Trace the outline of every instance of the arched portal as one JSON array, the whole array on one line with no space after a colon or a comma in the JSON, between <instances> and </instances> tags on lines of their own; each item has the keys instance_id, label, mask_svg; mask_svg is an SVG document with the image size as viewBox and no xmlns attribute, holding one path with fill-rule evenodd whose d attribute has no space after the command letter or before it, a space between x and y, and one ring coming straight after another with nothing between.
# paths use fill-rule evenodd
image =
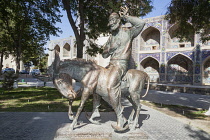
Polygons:
<instances>
[{"instance_id":1,"label":"arched portal","mask_svg":"<svg viewBox=\"0 0 210 140\"><path fill-rule=\"evenodd\" d=\"M168 61L167 66L167 81L173 83L181 83L192 84L193 80L193 62L187 57L181 54L179 54L175 56Z\"/></svg>"},{"instance_id":2,"label":"arched portal","mask_svg":"<svg viewBox=\"0 0 210 140\"><path fill-rule=\"evenodd\" d=\"M187 40L180 41L180 39L176 37L176 33L177 33L179 28L178 24L173 25L171 28L170 28L168 32L169 34L168 43L169 43L167 48L172 49L185 48L194 46L194 34L192 34L189 36L190 40L191 41L185 41ZM191 26L190 24L189 26Z\"/></svg>"},{"instance_id":3,"label":"arched portal","mask_svg":"<svg viewBox=\"0 0 210 140\"><path fill-rule=\"evenodd\" d=\"M67 43L66 43L63 48L63 57L70 57L70 45Z\"/></svg>"},{"instance_id":4,"label":"arched portal","mask_svg":"<svg viewBox=\"0 0 210 140\"><path fill-rule=\"evenodd\" d=\"M153 27L150 27L148 28L142 32L141 37L142 35L142 41L143 43L141 45L140 50L159 50L160 48L160 31L157 29Z\"/></svg>"},{"instance_id":5,"label":"arched portal","mask_svg":"<svg viewBox=\"0 0 210 140\"><path fill-rule=\"evenodd\" d=\"M145 69L143 70L149 75L151 83L152 82L158 82L159 80L159 62L155 59L151 57L149 57L145 59L141 62L141 66Z\"/></svg>"},{"instance_id":6,"label":"arched portal","mask_svg":"<svg viewBox=\"0 0 210 140\"><path fill-rule=\"evenodd\" d=\"M209 57L207 58L206 59L203 64L203 74L202 72L203 79L202 77L203 81L203 83L202 81L203 85L210 85L210 57Z\"/></svg>"}]
</instances>

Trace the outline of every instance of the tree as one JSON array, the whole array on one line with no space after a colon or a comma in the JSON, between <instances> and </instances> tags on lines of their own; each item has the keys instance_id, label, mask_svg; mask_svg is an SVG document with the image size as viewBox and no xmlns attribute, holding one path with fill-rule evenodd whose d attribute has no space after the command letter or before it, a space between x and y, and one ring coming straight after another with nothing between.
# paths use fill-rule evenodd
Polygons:
<instances>
[{"instance_id":1,"label":"tree","mask_svg":"<svg viewBox=\"0 0 210 140\"><path fill-rule=\"evenodd\" d=\"M41 71L42 72L46 72L47 68L48 55L46 54L45 54L41 57L40 58L38 66Z\"/></svg>"},{"instance_id":2,"label":"tree","mask_svg":"<svg viewBox=\"0 0 210 140\"><path fill-rule=\"evenodd\" d=\"M75 35L77 47L77 55L78 59L83 57L83 52L84 40L88 38L85 37L88 36L91 46L91 51L95 51L96 52L100 50L94 44L93 42L91 45L91 39L96 39L99 35L103 33L107 33L109 31L107 26L108 20L108 16L109 16L111 12L118 12L121 6L125 4L130 8L130 13L135 16L141 16L145 15L151 11L152 7L150 4L152 0L111 0L113 1L107 0L62 0L63 8L64 8L66 12L71 26Z\"/></svg>"},{"instance_id":3,"label":"tree","mask_svg":"<svg viewBox=\"0 0 210 140\"><path fill-rule=\"evenodd\" d=\"M2 23L4 22L1 20L0 21L0 72L1 74L3 63L4 58L3 60L4 56L5 58L8 57L10 52L11 52L11 48L9 47L11 44L9 37L9 36L6 32Z\"/></svg>"},{"instance_id":4,"label":"tree","mask_svg":"<svg viewBox=\"0 0 210 140\"><path fill-rule=\"evenodd\" d=\"M210 40L210 35L209 37L210 31L209 29L210 25L210 1L208 0L172 0L168 9L166 13L166 19L170 21L168 22L171 24L177 23L179 27L177 31L176 36L180 38L181 39L185 39L189 40L190 33L191 34L200 33L202 42L204 42L208 40Z\"/></svg>"},{"instance_id":5,"label":"tree","mask_svg":"<svg viewBox=\"0 0 210 140\"><path fill-rule=\"evenodd\" d=\"M60 22L59 7L59 2L58 4L56 0L46 0L48 1L40 0L35 0L37 1L29 0L4 0L0 1L0 19L4 22L0 23L3 25L5 32L8 36L8 38L3 37L3 40L10 40L10 47L14 56L15 56L16 60L17 67L17 71L19 71L20 67L20 60L22 59L23 53L23 52L29 48L34 47L39 48L43 46L49 38L49 34L56 35L60 31L59 28L55 27L55 22ZM30 52L31 55L34 52Z\"/></svg>"}]
</instances>

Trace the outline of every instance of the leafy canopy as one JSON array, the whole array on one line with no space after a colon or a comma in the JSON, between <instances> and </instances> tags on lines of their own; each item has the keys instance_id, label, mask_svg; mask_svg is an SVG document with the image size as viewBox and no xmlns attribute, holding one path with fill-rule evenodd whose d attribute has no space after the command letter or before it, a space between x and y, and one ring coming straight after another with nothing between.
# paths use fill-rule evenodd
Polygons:
<instances>
[{"instance_id":1,"label":"leafy canopy","mask_svg":"<svg viewBox=\"0 0 210 140\"><path fill-rule=\"evenodd\" d=\"M199 33L200 33L202 42L206 42L204 41L210 40L210 28L209 30L210 24L210 1L208 0L172 0L170 5L167 10L166 17L167 20L169 20L169 23L173 24L177 23L179 27L177 31L176 36L182 39L184 38L189 40L190 38L190 34Z\"/></svg>"},{"instance_id":2,"label":"leafy canopy","mask_svg":"<svg viewBox=\"0 0 210 140\"><path fill-rule=\"evenodd\" d=\"M101 51L93 42L100 34L105 34L109 32L109 28L107 27L109 15L113 12L117 12L119 11L121 6L127 5L129 7L130 11L130 15L137 16L143 16L150 12L153 7L150 5L151 1L152 0L62 0L64 10L66 10L68 17L69 21L74 32L76 38L77 48L77 57L81 57L83 52L81 48L85 45L82 43L86 40L89 41L90 45L87 52L92 55ZM85 37L88 36L88 38Z\"/></svg>"},{"instance_id":3,"label":"leafy canopy","mask_svg":"<svg viewBox=\"0 0 210 140\"><path fill-rule=\"evenodd\" d=\"M28 55L32 56L36 56L40 54L40 52L44 50L43 47L46 42L49 38L50 35L56 35L61 30L57 27L55 27L55 23L60 22L60 17L61 17L59 9L59 3L55 0L35 0L37 1L31 0L0 0L0 28L3 32L2 37L0 34L1 41L7 42L0 46L0 48L4 47L6 43L8 43L7 47L16 58L17 68L18 70L20 65L20 59L25 60Z\"/></svg>"}]
</instances>

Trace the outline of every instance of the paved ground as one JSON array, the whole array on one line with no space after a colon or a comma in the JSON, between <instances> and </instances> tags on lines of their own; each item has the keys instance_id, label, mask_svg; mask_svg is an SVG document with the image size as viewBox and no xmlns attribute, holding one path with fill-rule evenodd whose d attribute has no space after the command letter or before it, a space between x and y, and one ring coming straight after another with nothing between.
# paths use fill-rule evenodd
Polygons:
<instances>
[{"instance_id":1,"label":"paved ground","mask_svg":"<svg viewBox=\"0 0 210 140\"><path fill-rule=\"evenodd\" d=\"M59 130L64 128L64 126L68 127L71 123L68 119L67 113L63 112L6 112L0 112L0 139L3 140L53 140L56 136ZM140 127L140 131L145 133L148 137L148 139L157 140L210 140L210 135L205 132L198 129L182 123L173 118L146 106L143 106L142 109L139 121ZM76 132L80 131L83 135L89 130L95 128L95 131L102 130L105 132L108 131L113 131L110 124L115 122L116 120L115 114L112 112L108 112L106 113L101 113L102 126L95 125L91 124L85 119L84 114L79 118L80 124L81 125L74 130ZM130 112L131 107L127 107L124 112ZM71 134L73 132L67 131ZM128 117L128 114L125 115Z\"/></svg>"},{"instance_id":2,"label":"paved ground","mask_svg":"<svg viewBox=\"0 0 210 140\"><path fill-rule=\"evenodd\" d=\"M169 104L176 105L188 106L189 107L198 108L209 109L210 103L210 96L208 95L191 94L189 93L179 93L167 92L163 91L149 90L148 94L143 100L151 101L157 103Z\"/></svg>"},{"instance_id":3,"label":"paved ground","mask_svg":"<svg viewBox=\"0 0 210 140\"><path fill-rule=\"evenodd\" d=\"M57 134L59 130L71 123L68 119L67 113L63 112L0 112L0 140L52 140ZM184 124L173 118L160 112L143 105L139 121L141 131L147 134L148 138L154 140L172 140L210 140L210 135L203 131L191 126ZM201 108L208 108L209 104L209 96L188 94L184 93L178 93L154 91L151 90L145 100L149 100L155 102L166 103L183 105ZM74 131L78 131L80 130L86 132L87 129L94 128L100 129L105 128L109 131L113 131L110 125L116 121L115 113L111 112L101 113L102 117L102 126L96 126L89 123L85 118L83 113L79 120L83 121L81 126ZM26 81L28 85L32 86L37 84L41 86L44 83L33 79L27 79ZM124 112L126 117L130 114L131 108L127 101L123 99L123 103L126 107ZM46 85L53 86L50 82Z\"/></svg>"}]
</instances>

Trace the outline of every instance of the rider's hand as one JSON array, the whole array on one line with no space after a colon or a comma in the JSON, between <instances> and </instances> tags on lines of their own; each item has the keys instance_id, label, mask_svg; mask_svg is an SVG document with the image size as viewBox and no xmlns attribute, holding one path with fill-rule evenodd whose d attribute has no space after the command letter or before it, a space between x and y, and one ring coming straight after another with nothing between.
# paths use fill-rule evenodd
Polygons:
<instances>
[{"instance_id":1,"label":"rider's hand","mask_svg":"<svg viewBox=\"0 0 210 140\"><path fill-rule=\"evenodd\" d=\"M123 17L128 14L128 12L129 8L127 6L123 7L121 6L119 13L120 17Z\"/></svg>"}]
</instances>

